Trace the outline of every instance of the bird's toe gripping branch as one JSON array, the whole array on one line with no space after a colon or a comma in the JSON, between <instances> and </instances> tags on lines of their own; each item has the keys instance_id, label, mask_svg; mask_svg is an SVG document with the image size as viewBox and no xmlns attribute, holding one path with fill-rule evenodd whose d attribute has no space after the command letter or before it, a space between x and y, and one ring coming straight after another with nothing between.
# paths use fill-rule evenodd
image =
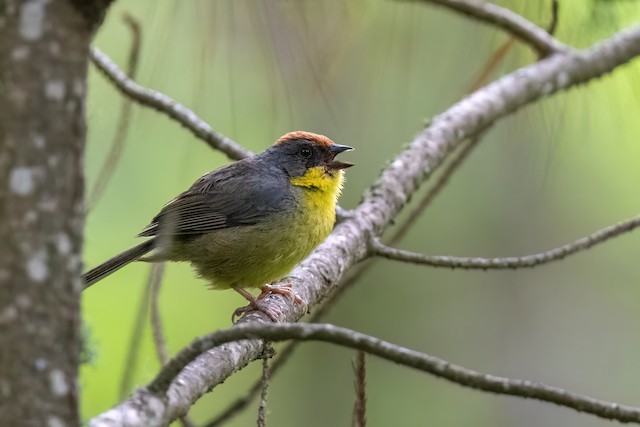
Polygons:
<instances>
[{"instance_id":1,"label":"bird's toe gripping branch","mask_svg":"<svg viewBox=\"0 0 640 427\"><path fill-rule=\"evenodd\" d=\"M232 322L235 323L235 319L244 314L250 311L255 310L259 311L265 314L275 323L284 321L285 317L284 313L279 310L261 305L260 301L273 294L279 294L284 295L291 299L294 303L304 305L306 311L307 303L293 291L291 284L282 284L280 285L266 285L261 288L261 292L257 298L253 297L249 292L242 288L233 288L249 302L246 306L240 307L233 312L232 317Z\"/></svg>"}]
</instances>

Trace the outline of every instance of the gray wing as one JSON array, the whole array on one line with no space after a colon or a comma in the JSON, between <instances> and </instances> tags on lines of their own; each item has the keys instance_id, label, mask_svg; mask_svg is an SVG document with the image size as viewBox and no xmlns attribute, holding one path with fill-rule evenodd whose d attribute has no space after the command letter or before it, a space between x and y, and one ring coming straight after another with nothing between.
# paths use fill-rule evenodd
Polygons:
<instances>
[{"instance_id":1,"label":"gray wing","mask_svg":"<svg viewBox=\"0 0 640 427\"><path fill-rule=\"evenodd\" d=\"M271 168L263 168L256 162L239 161L205 175L193 184L190 188L173 199L154 217L152 221L138 236L175 235L197 235L225 228L256 224L269 215L282 209L288 204L294 201L289 189L290 185L282 172Z\"/></svg>"}]
</instances>

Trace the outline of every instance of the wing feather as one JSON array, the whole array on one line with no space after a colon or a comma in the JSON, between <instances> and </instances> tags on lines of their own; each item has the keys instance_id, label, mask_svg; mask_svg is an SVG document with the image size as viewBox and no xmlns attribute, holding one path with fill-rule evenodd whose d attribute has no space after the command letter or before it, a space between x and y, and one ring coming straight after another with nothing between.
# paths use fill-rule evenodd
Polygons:
<instances>
[{"instance_id":1,"label":"wing feather","mask_svg":"<svg viewBox=\"0 0 640 427\"><path fill-rule=\"evenodd\" d=\"M187 190L166 204L139 236L174 235L196 235L231 227L255 224L271 213L281 210L286 203L292 203L293 199L289 190L290 185L282 172L271 168L263 169L257 162L240 161L205 175L199 179Z\"/></svg>"}]
</instances>

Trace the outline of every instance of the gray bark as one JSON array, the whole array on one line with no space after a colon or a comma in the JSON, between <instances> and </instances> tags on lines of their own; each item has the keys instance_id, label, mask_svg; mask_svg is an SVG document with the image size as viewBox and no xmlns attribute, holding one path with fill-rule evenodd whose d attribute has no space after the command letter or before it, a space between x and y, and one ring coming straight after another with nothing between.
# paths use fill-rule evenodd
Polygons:
<instances>
[{"instance_id":1,"label":"gray bark","mask_svg":"<svg viewBox=\"0 0 640 427\"><path fill-rule=\"evenodd\" d=\"M80 293L81 287L84 177L82 168L86 129L84 113L85 106L87 59L92 32L101 19L106 4L102 1L81 10L70 0L0 0L0 423L4 426L49 426L58 427L79 425L77 380L80 348Z\"/></svg>"}]
</instances>

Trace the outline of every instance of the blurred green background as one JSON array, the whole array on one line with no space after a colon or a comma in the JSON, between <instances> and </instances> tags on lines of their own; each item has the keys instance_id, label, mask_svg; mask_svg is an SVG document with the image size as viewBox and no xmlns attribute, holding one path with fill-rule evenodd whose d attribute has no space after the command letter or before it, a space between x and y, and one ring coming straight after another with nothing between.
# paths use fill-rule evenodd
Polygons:
<instances>
[{"instance_id":1,"label":"blurred green background","mask_svg":"<svg viewBox=\"0 0 640 427\"><path fill-rule=\"evenodd\" d=\"M120 18L126 10L142 24L143 38L138 82L172 96L193 109L217 130L258 152L284 133L295 128L324 133L336 141L358 148L344 159L355 161L340 204L352 209L380 170L422 127L425 121L461 98L491 55L508 37L492 28L430 5L397 1L120 0L114 4L94 43L124 66L132 37ZM464 272L403 265L380 259L335 306L326 321L358 330L486 373L538 381L625 404L640 405L640 296L639 233L635 232L565 260L528 271ZM639 60L604 78L518 112L491 129L443 193L398 246L431 254L475 256L518 256L553 248L640 212ZM85 263L90 267L137 242L134 237L162 205L204 173L229 161L174 123L149 109L135 107L126 148L104 196L87 217ZM370 357L368 376L368 417L370 425L498 426L603 426L611 423L551 405L474 391ZM93 360L82 367L82 413L85 420L116 404L129 341L149 266L135 263L82 295ZM268 425L276 426L315 426L350 425L353 399L352 351L324 344L306 343L270 385ZM210 292L186 265L169 265L160 300L169 349L173 354L195 337L230 325L230 312L244 302L233 292ZM557 37L569 44L583 48L640 18L638 1L561 0ZM86 174L91 189L115 131L122 98L91 66L88 103L89 137ZM215 416L259 377L259 363L255 363L206 395L190 412L198 424ZM133 380L136 387L147 383L159 368L146 326ZM520 2L502 2L544 27L550 19L550 1ZM494 78L536 60L529 48L517 45L507 53ZM256 403L227 426L255 425Z\"/></svg>"}]
</instances>

